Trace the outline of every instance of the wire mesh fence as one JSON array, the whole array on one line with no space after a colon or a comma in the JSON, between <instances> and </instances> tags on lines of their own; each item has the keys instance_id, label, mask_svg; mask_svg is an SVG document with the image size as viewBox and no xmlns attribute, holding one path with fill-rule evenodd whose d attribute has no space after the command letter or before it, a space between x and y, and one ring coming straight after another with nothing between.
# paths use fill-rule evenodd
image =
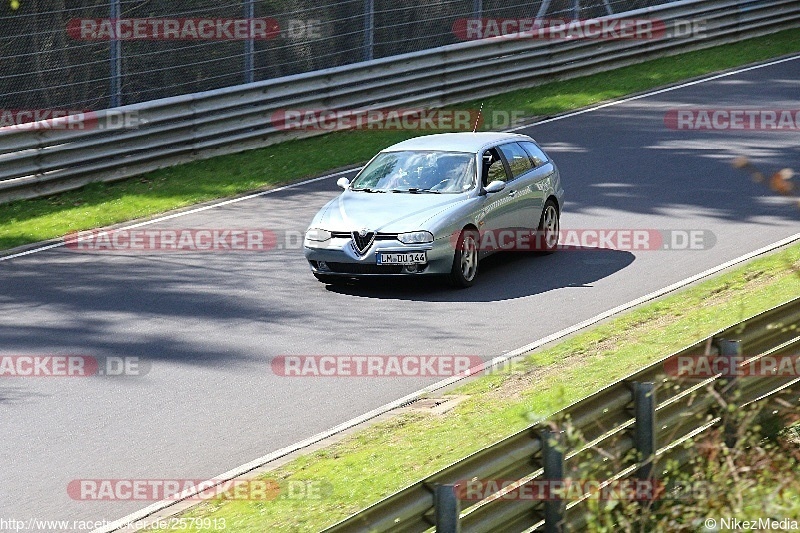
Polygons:
<instances>
[{"instance_id":1,"label":"wire mesh fence","mask_svg":"<svg viewBox=\"0 0 800 533\"><path fill-rule=\"evenodd\" d=\"M668 2L659 0L405 0L401 3L388 0L340 0L323 3L312 0L0 0L0 110L96 110L275 78L462 42L465 37L453 29L462 20L540 18L572 20L592 18Z\"/></svg>"}]
</instances>

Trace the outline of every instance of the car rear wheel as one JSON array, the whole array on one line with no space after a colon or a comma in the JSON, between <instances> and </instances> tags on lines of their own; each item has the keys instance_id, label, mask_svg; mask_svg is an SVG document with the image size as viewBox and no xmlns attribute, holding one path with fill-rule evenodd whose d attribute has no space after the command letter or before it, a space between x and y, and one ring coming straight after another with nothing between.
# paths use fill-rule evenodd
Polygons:
<instances>
[{"instance_id":1,"label":"car rear wheel","mask_svg":"<svg viewBox=\"0 0 800 533\"><path fill-rule=\"evenodd\" d=\"M545 203L540 220L538 228L538 238L539 240L537 248L541 253L546 254L552 253L557 249L560 233L560 225L558 208L554 200L550 199Z\"/></svg>"},{"instance_id":2,"label":"car rear wheel","mask_svg":"<svg viewBox=\"0 0 800 533\"><path fill-rule=\"evenodd\" d=\"M463 229L460 234L455 251L453 263L449 279L450 284L455 287L461 288L465 288L473 285L477 276L478 268L478 235L477 231L469 229Z\"/></svg>"}]
</instances>

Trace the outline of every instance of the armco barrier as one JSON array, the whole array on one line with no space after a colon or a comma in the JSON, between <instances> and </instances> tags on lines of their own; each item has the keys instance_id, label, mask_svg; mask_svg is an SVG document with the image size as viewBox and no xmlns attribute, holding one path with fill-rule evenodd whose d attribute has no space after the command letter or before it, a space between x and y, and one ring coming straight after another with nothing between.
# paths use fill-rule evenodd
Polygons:
<instances>
[{"instance_id":1,"label":"armco barrier","mask_svg":"<svg viewBox=\"0 0 800 533\"><path fill-rule=\"evenodd\" d=\"M452 497L455 485L469 479L495 479L512 480L561 479L564 472L570 472L573 479L612 479L657 477L667 459L683 465L691 453L681 446L683 442L713 426L724 423L715 398L707 392L708 385L727 384L726 379L716 375L700 381L674 377L665 370L665 361L678 356L705 354L728 356L747 355L744 367L764 356L797 355L800 348L800 297L709 337L643 369L571 405L552 416L550 422L532 426L477 452L413 484L327 529L324 533L381 532L401 533L434 530L438 533L511 532L542 530L546 531L579 530L584 519L586 500L576 500L562 506L557 502L537 502L488 497L461 510ZM791 392L794 398L800 390L800 377L761 377L741 380L738 386L737 405L743 406L781 392ZM558 439L558 425L566 421L582 434L584 444L577 449L553 445ZM622 464L632 452L638 452L639 461L628 461L625 467L609 476L607 461L596 453L597 446L617 457Z\"/></svg>"},{"instance_id":2,"label":"armco barrier","mask_svg":"<svg viewBox=\"0 0 800 533\"><path fill-rule=\"evenodd\" d=\"M255 148L314 133L307 131L288 131L277 128L269 121L274 112L285 108L351 110L445 106L527 86L594 73L654 58L751 38L800 25L800 3L795 0L682 0L658 6L611 15L603 18L649 18L663 20L668 32L688 20L704 21L702 35L683 35L650 40L549 40L492 38L462 43L256 83L154 101L97 112L95 117L102 123L109 117L136 113L139 127L113 130L62 130L12 127L0 129L0 202L35 197L79 187L90 182L117 180L167 166Z\"/></svg>"}]
</instances>

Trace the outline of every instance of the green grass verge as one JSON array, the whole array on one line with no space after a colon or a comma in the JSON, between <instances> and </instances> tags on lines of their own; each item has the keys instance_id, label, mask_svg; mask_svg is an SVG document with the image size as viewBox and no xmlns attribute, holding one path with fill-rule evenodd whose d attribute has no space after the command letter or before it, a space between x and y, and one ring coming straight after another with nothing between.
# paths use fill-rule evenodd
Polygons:
<instances>
[{"instance_id":1,"label":"green grass verge","mask_svg":"<svg viewBox=\"0 0 800 533\"><path fill-rule=\"evenodd\" d=\"M406 413L368 427L328 447L296 459L261 477L282 482L308 480L330 485L330 493L319 499L278 499L271 501L212 500L185 512L181 517L224 520L228 529L241 533L272 531L316 531L335 522L473 452L515 432L594 391L723 328L800 295L800 245L793 246L636 309L534 354L510 373L481 376L449 393L468 397L453 410L442 415Z\"/></svg>"},{"instance_id":2,"label":"green grass verge","mask_svg":"<svg viewBox=\"0 0 800 533\"><path fill-rule=\"evenodd\" d=\"M113 183L92 184L80 189L43 198L0 204L0 250L63 236L69 232L94 228L145 217L209 200L233 195L321 174L327 170L363 162L388 145L419 134L412 131L348 131L295 141L251 151L178 166ZM709 73L800 51L800 31L787 30L772 35L653 61L581 78L516 91L485 99L485 110L523 111L530 116L551 115ZM460 108L478 108L478 102L461 104Z\"/></svg>"}]
</instances>

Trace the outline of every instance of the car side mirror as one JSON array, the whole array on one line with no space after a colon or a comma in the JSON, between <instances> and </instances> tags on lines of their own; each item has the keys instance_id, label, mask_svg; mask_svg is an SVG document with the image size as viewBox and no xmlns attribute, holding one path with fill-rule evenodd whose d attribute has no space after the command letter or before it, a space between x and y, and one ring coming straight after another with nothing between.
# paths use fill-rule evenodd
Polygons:
<instances>
[{"instance_id":1,"label":"car side mirror","mask_svg":"<svg viewBox=\"0 0 800 533\"><path fill-rule=\"evenodd\" d=\"M341 188L346 190L349 186L350 185L350 181L346 178L345 177L341 177L336 183Z\"/></svg>"},{"instance_id":2,"label":"car side mirror","mask_svg":"<svg viewBox=\"0 0 800 533\"><path fill-rule=\"evenodd\" d=\"M496 193L502 191L506 186L505 182L499 180L495 180L488 184L485 188L486 193Z\"/></svg>"}]
</instances>

